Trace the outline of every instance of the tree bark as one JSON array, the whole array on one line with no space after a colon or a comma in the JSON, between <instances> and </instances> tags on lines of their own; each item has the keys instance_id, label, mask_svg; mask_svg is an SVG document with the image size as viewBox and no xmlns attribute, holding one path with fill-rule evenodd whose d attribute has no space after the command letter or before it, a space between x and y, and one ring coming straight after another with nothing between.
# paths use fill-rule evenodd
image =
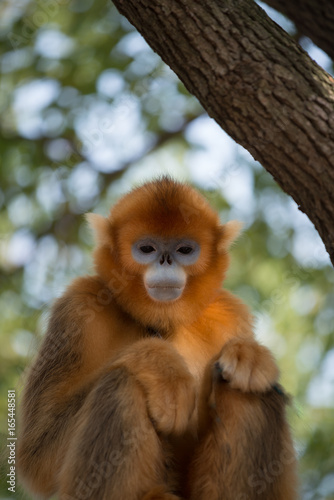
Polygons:
<instances>
[{"instance_id":1,"label":"tree bark","mask_svg":"<svg viewBox=\"0 0 334 500\"><path fill-rule=\"evenodd\" d=\"M267 4L285 15L293 21L297 29L300 34L307 36L319 47L328 54L330 58L334 60L334 4L332 0L262 0Z\"/></svg>"},{"instance_id":2,"label":"tree bark","mask_svg":"<svg viewBox=\"0 0 334 500\"><path fill-rule=\"evenodd\" d=\"M208 113L234 140L242 145L272 174L283 190L293 197L302 211L308 215L319 232L334 264L334 80L313 61L280 27L275 24L253 0L113 0L116 6L140 32L151 46L176 73L190 92L196 96Z\"/></svg>"}]
</instances>

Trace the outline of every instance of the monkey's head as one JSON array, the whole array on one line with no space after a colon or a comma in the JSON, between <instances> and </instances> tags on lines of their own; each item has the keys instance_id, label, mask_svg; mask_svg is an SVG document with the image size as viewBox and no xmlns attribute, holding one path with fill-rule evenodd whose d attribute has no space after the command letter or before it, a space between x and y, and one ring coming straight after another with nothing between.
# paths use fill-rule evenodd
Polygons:
<instances>
[{"instance_id":1,"label":"monkey's head","mask_svg":"<svg viewBox=\"0 0 334 500\"><path fill-rule=\"evenodd\" d=\"M228 265L228 248L240 231L240 222L233 221L224 225L220 224L218 215L198 192L188 186L165 177L135 189L120 199L106 218L96 214L88 214L88 219L95 232L97 245L94 255L97 273L111 290L120 306L144 325L156 329L169 330L174 325L191 321L211 302L219 291Z\"/></svg>"}]
</instances>

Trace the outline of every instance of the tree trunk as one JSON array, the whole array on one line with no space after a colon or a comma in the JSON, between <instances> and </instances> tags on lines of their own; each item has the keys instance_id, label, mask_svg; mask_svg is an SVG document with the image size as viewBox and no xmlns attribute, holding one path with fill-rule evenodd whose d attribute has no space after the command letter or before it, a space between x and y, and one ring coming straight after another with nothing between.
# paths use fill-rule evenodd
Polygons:
<instances>
[{"instance_id":1,"label":"tree trunk","mask_svg":"<svg viewBox=\"0 0 334 500\"><path fill-rule=\"evenodd\" d=\"M196 96L207 111L232 138L243 146L271 173L282 188L295 199L301 210L307 214L318 230L334 263L334 97L333 78L320 68L280 27L275 24L253 0L113 0L116 6L140 32L151 46L176 73L190 92Z\"/></svg>"},{"instance_id":2,"label":"tree trunk","mask_svg":"<svg viewBox=\"0 0 334 500\"><path fill-rule=\"evenodd\" d=\"M274 8L288 17L293 21L300 34L307 36L319 47L328 54L330 58L334 60L334 4L332 0L264 0L266 4Z\"/></svg>"}]
</instances>

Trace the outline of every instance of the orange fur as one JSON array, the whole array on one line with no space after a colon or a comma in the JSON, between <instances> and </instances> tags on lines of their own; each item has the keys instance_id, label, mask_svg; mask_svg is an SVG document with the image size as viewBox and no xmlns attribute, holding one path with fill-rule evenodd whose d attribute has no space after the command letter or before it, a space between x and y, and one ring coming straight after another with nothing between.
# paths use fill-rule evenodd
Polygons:
<instances>
[{"instance_id":1,"label":"orange fur","mask_svg":"<svg viewBox=\"0 0 334 500\"><path fill-rule=\"evenodd\" d=\"M58 491L61 500L80 498L87 500L172 500L183 497L192 500L226 500L238 498L288 500L296 498L295 459L285 415L286 399L277 386L278 370L270 352L254 340L251 314L240 300L221 288L229 260L227 251L240 229L240 224L235 222L220 225L218 216L197 192L185 185L163 178L136 189L122 198L113 208L107 219L92 213L87 218L94 228L97 244L94 254L96 275L76 279L56 302L51 314L48 330L36 360L29 373L21 410L21 428L18 447L18 463L21 478L32 492L46 499ZM141 237L188 238L196 241L201 249L198 261L186 267L187 281L181 297L169 302L153 301L145 290L143 277L146 267L132 258L131 245ZM269 476L263 473L268 461L277 467Z\"/></svg>"}]
</instances>

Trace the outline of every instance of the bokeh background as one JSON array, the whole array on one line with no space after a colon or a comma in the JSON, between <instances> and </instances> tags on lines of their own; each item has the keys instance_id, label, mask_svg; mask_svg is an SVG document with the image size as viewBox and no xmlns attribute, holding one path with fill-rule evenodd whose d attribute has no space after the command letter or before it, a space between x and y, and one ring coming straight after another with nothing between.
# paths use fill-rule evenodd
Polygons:
<instances>
[{"instance_id":1,"label":"bokeh background","mask_svg":"<svg viewBox=\"0 0 334 500\"><path fill-rule=\"evenodd\" d=\"M198 103L126 20L119 15L111 2L104 0L2 0L0 7L0 125L0 350L1 354L0 377L1 481L0 498L30 499L20 488L13 494L7 491L7 390L15 388L19 400L24 369L34 356L43 334L49 305L75 276L92 271L91 252L92 238L82 215L88 211L106 214L112 204L133 186L164 173L195 185L220 212L222 222L236 218L244 222L245 231L234 248L226 286L240 296L255 312L257 337L273 350L281 368L283 385L295 397L290 416L300 461L303 500L334 499L334 273L321 240L306 216L299 212L294 202L275 183L270 175L242 148L233 142L206 114ZM320 65L333 74L333 62L306 38L299 41ZM273 19L294 36L295 27L282 16L262 5Z\"/></svg>"}]
</instances>

